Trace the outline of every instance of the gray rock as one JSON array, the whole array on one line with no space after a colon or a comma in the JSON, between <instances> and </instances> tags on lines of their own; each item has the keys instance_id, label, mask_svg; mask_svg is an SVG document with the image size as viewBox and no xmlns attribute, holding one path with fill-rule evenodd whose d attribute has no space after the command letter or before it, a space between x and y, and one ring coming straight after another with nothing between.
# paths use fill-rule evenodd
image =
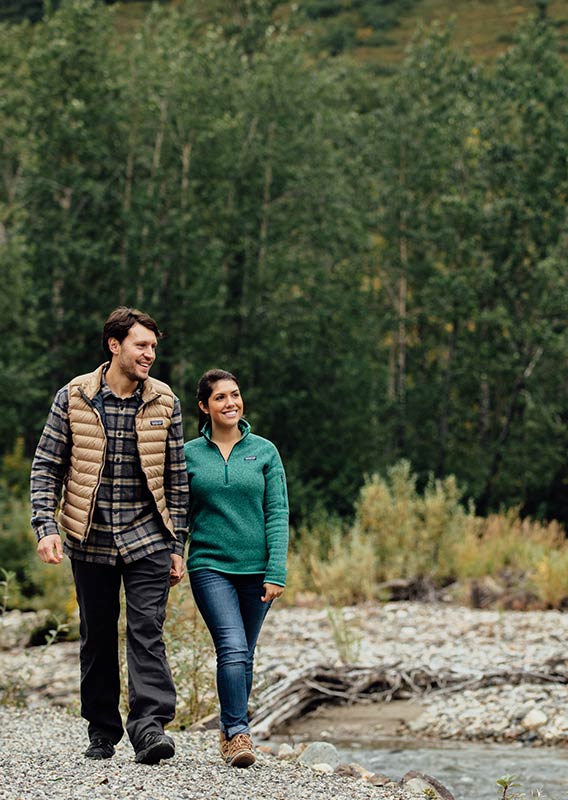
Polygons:
<instances>
[{"instance_id":1,"label":"gray rock","mask_svg":"<svg viewBox=\"0 0 568 800\"><path fill-rule=\"evenodd\" d=\"M521 723L524 728L528 730L535 730L541 727L547 723L548 719L547 715L539 709L533 708L523 719Z\"/></svg>"},{"instance_id":2,"label":"gray rock","mask_svg":"<svg viewBox=\"0 0 568 800\"><path fill-rule=\"evenodd\" d=\"M287 743L281 743L278 749L277 755L279 759L286 759L295 757L295 752L293 747Z\"/></svg>"},{"instance_id":3,"label":"gray rock","mask_svg":"<svg viewBox=\"0 0 568 800\"><path fill-rule=\"evenodd\" d=\"M314 765L327 764L334 770L340 764L340 758L335 746L327 742L312 742L304 751L299 758L299 762L307 766L313 767Z\"/></svg>"},{"instance_id":4,"label":"gray rock","mask_svg":"<svg viewBox=\"0 0 568 800\"><path fill-rule=\"evenodd\" d=\"M456 800L451 792L436 779L422 772L411 770L405 774L401 780L400 785L412 796L419 798L432 797L432 800Z\"/></svg>"},{"instance_id":5,"label":"gray rock","mask_svg":"<svg viewBox=\"0 0 568 800\"><path fill-rule=\"evenodd\" d=\"M27 646L30 640L32 633L39 628L45 626L50 616L50 612L46 610L34 612L22 612L19 610L13 610L4 614L0 615L0 650L6 651Z\"/></svg>"}]
</instances>

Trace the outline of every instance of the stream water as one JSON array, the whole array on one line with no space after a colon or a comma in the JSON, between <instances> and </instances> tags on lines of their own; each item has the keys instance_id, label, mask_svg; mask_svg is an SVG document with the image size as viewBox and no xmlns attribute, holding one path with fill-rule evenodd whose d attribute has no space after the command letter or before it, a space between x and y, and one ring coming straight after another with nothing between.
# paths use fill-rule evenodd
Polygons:
<instances>
[{"instance_id":1,"label":"stream water","mask_svg":"<svg viewBox=\"0 0 568 800\"><path fill-rule=\"evenodd\" d=\"M497 785L496 780L507 775L515 775L520 786L516 791L523 793L526 797L544 800L568 800L568 749L512 745L488 745L473 743L448 744L440 743L425 748L424 742L414 743L406 741L402 744L390 741L369 746L351 742L334 742L344 762L355 762L372 771L385 773L394 780L399 780L410 769L424 772L436 778L452 792L457 800L498 800L502 792Z\"/></svg>"}]
</instances>

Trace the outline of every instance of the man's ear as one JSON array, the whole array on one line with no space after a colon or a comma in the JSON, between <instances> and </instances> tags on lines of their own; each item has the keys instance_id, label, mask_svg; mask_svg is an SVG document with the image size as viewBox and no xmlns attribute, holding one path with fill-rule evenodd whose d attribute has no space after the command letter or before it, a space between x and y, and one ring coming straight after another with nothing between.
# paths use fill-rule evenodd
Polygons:
<instances>
[{"instance_id":1,"label":"man's ear","mask_svg":"<svg viewBox=\"0 0 568 800\"><path fill-rule=\"evenodd\" d=\"M110 351L113 355L119 353L120 343L115 337L110 337L108 340L107 344Z\"/></svg>"}]
</instances>

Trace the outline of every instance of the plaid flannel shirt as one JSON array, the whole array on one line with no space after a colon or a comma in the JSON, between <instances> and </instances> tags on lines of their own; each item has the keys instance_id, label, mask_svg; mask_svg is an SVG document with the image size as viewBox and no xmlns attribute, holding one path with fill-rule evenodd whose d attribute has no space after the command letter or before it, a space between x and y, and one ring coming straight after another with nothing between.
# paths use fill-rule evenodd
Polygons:
<instances>
[{"instance_id":1,"label":"plaid flannel shirt","mask_svg":"<svg viewBox=\"0 0 568 800\"><path fill-rule=\"evenodd\" d=\"M183 556L187 533L188 486L183 447L183 434L180 404L176 396L166 446L164 477L165 496L176 534L175 541L166 529L147 485L138 454L135 426L135 417L141 401L141 385L129 398L119 398L112 393L103 377L100 394L103 401L107 449L102 476L96 499L92 525L85 543L68 536L64 543L64 550L70 557L99 564L115 565L119 556L128 563L162 549L170 549L173 553ZM56 395L34 457L31 476L32 526L38 540L49 534L59 533L55 519L55 513L68 467L71 448L71 433L68 414L68 388L64 387Z\"/></svg>"}]
</instances>

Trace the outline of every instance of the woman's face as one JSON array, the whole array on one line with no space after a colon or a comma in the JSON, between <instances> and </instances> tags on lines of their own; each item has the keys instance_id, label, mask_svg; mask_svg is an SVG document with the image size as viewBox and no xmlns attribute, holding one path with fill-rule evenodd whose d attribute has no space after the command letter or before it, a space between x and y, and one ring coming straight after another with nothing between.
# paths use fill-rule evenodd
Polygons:
<instances>
[{"instance_id":1,"label":"woman's face","mask_svg":"<svg viewBox=\"0 0 568 800\"><path fill-rule=\"evenodd\" d=\"M207 406L200 402L199 404L202 411L208 412L211 420L213 429L226 430L236 427L243 414L244 406L238 385L232 380L221 380L213 384L212 392L209 398Z\"/></svg>"}]
</instances>

